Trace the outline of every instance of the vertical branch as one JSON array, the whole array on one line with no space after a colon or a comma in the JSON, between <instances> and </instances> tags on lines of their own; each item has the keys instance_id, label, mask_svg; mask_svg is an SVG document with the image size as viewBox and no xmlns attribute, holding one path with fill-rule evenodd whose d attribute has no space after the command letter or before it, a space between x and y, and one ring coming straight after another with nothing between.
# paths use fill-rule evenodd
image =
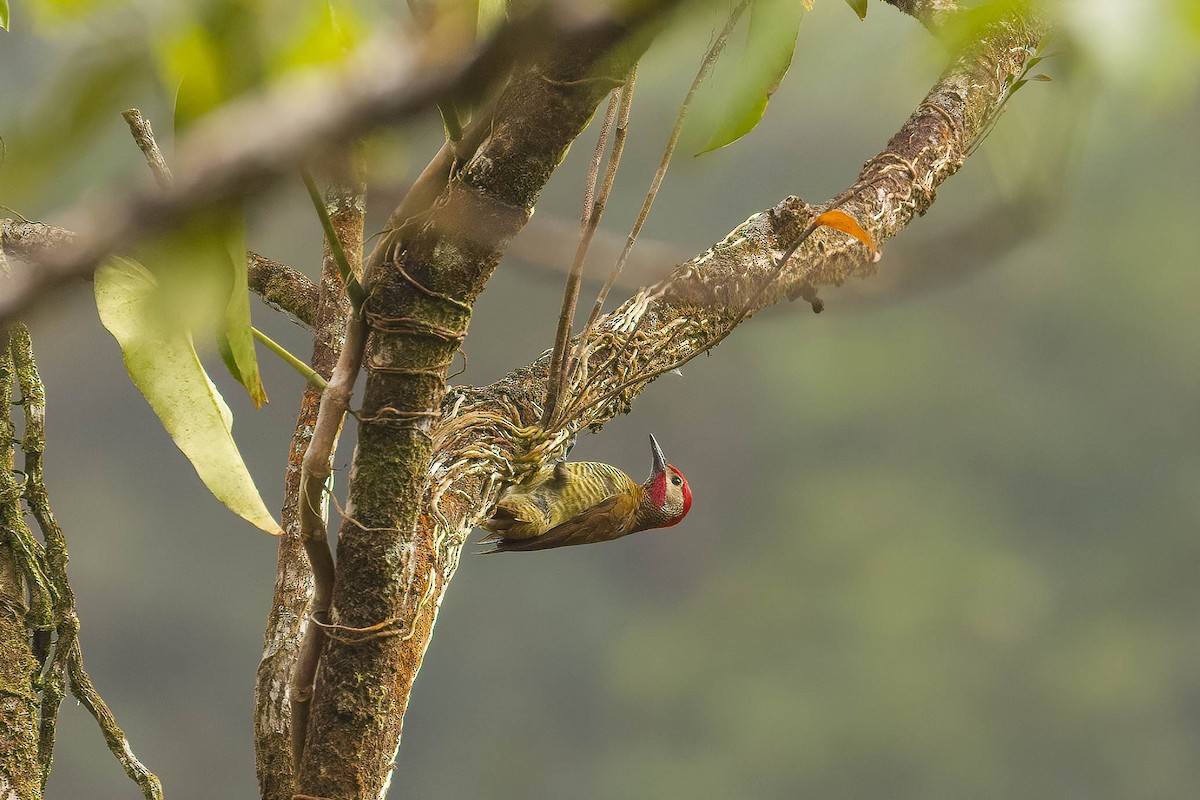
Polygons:
<instances>
[{"instance_id":1,"label":"vertical branch","mask_svg":"<svg viewBox=\"0 0 1200 800\"><path fill-rule=\"evenodd\" d=\"M57 715L66 686L94 717L109 748L128 776L140 786L147 800L162 800L160 780L136 758L126 737L85 670L78 636L79 624L74 595L66 574L67 556L66 539L51 509L42 466L45 447L45 392L35 363L31 338L24 325L14 325L8 332L9 344L3 356L8 359L9 375L0 375L4 387L0 397L7 406L11 396L11 380L14 373L21 390L24 413L24 431L20 446L24 453L25 484L22 493L39 526L45 544L44 548L35 541L20 517L12 521L6 509L5 529L15 540L23 540L22 554L27 560L23 567L30 588L31 606L30 619L35 629L35 643L39 642L39 629L46 625L37 609L46 606L56 637L48 666L43 661L48 654L49 636L40 639L45 645L35 647L43 672L38 683L41 689L40 719L35 740L38 763L39 790L44 788L52 763ZM11 480L11 469L5 476Z\"/></svg>"},{"instance_id":2,"label":"vertical branch","mask_svg":"<svg viewBox=\"0 0 1200 800\"><path fill-rule=\"evenodd\" d=\"M298 509L301 539L313 572L314 590L309 609L309 620L318 623L327 623L332 603L335 569L326 526L327 502L333 454L365 352L367 326L361 313L352 313L348 321L342 351L328 386L322 396L311 440L302 460ZM292 720L291 729L292 756L297 767L302 764L310 710L318 664L325 637L320 624L312 624L305 629L291 680Z\"/></svg>"},{"instance_id":3,"label":"vertical branch","mask_svg":"<svg viewBox=\"0 0 1200 800\"><path fill-rule=\"evenodd\" d=\"M14 368L9 346L9 328L0 328L0 797L22 800L34 800L41 796L38 750L38 699L34 684L37 668L26 627L26 587L17 540L24 523L20 508L21 487L15 479L13 436L15 429L9 415L13 393Z\"/></svg>"},{"instance_id":4,"label":"vertical branch","mask_svg":"<svg viewBox=\"0 0 1200 800\"><path fill-rule=\"evenodd\" d=\"M470 320L473 305L497 265L502 250L527 221L540 190L609 90L620 85L637 57L634 46L613 49L661 3L638 4L635 19L581 34L549 38L550 49L525 54L487 120L482 143L449 177L449 181L417 221L391 225L368 261L367 312L371 341L345 518L340 526L332 618L316 686L297 790L311 797L377 798L385 795L412 687L430 641L437 610L456 566L462 537L438 524L438 509L426 503L433 451L432 430L446 396L446 375Z\"/></svg>"},{"instance_id":5,"label":"vertical branch","mask_svg":"<svg viewBox=\"0 0 1200 800\"><path fill-rule=\"evenodd\" d=\"M318 425L322 394L311 386L305 388L288 456L285 478L285 495L281 518L284 534L280 541L274 595L264 639L264 652L256 676L255 744L260 796L266 800L290 800L295 790L294 735L306 722L296 718L294 701L290 689L301 651L312 653L319 642L302 647L301 642L317 635L305 617L313 591L313 573L305 548L317 544L302 537L301 506L303 461ZM350 305L343 287L342 265L327 239L314 321L313 353L310 363L315 371L327 378L333 374L346 334ZM352 175L335 180L326 194L324 203L332 229L352 274L361 272L365 191L356 168ZM322 553L318 545L316 560L322 575L322 587L326 587L333 571L327 543ZM330 474L337 430L325 456L325 475ZM313 613L322 603L328 609L328 588L323 588L321 597L315 598ZM325 505L322 499L317 505L324 526ZM300 715L305 718L306 702Z\"/></svg>"},{"instance_id":6,"label":"vertical branch","mask_svg":"<svg viewBox=\"0 0 1200 800\"><path fill-rule=\"evenodd\" d=\"M160 188L166 189L172 182L173 176L157 143L150 123L137 108L131 108L121 113L127 123L135 142L141 151Z\"/></svg>"}]
</instances>

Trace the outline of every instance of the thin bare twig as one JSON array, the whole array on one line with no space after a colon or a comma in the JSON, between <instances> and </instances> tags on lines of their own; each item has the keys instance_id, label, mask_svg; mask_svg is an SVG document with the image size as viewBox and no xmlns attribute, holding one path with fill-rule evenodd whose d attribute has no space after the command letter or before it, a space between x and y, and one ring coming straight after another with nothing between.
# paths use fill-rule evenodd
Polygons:
<instances>
[{"instance_id":1,"label":"thin bare twig","mask_svg":"<svg viewBox=\"0 0 1200 800\"><path fill-rule=\"evenodd\" d=\"M349 318L345 339L337 365L322 398L314 431L302 463L300 498L300 533L314 574L314 591L310 607L311 618L325 622L330 611L334 580L334 563L327 536L325 517L327 483L331 474L331 456L349 406L354 384L361 368L369 328L362 314L356 311ZM307 724L317 666L324 635L319 626L308 626L302 642L292 680L292 721L293 757L297 766L302 762Z\"/></svg>"},{"instance_id":2,"label":"thin bare twig","mask_svg":"<svg viewBox=\"0 0 1200 800\"><path fill-rule=\"evenodd\" d=\"M626 141L636 77L636 64L620 94L621 102L615 129L612 154L610 158L604 185L594 220L591 221L590 229L587 234L586 246L581 247L582 252L577 256L581 271L586 252L590 247L599 222L599 217L610 194ZM565 353L558 377L559 392L574 368L578 359L578 349L570 351L569 358ZM552 407L546 413L550 416L542 425L548 425L559 409ZM569 342L569 330L568 340L564 341L564 348Z\"/></svg>"},{"instance_id":3,"label":"thin bare twig","mask_svg":"<svg viewBox=\"0 0 1200 800\"><path fill-rule=\"evenodd\" d=\"M580 226L579 239L572 265L566 281L550 365L550 374L547 384L547 394L543 416L543 425L548 425L554 413L562 383L567 348L570 338L586 254L603 212L604 199L596 203L596 188L600 165L617 112L626 94L624 87L612 93L587 175ZM608 174L615 177L614 158L610 155ZM611 189L612 182L606 174L606 186ZM607 193L602 189L601 196L606 199Z\"/></svg>"},{"instance_id":4,"label":"thin bare twig","mask_svg":"<svg viewBox=\"0 0 1200 800\"><path fill-rule=\"evenodd\" d=\"M611 289L616 282L646 221L663 181L679 139L687 113L700 87L710 74L723 52L732 33L751 0L742 0L731 11L726 23L707 51L682 103L659 165L656 171L638 216L631 230L625 245L604 285L601 289L584 330L584 335L593 328Z\"/></svg>"},{"instance_id":5,"label":"thin bare twig","mask_svg":"<svg viewBox=\"0 0 1200 800\"><path fill-rule=\"evenodd\" d=\"M750 4L751 0L742 0L731 11L723 27L708 49L678 111L674 125L658 167L648 190L641 209L622 250L599 294L571 358L572 363L577 363L582 357L582 349L601 314L609 293L618 280L645 223L660 189L679 139L689 109L700 87L710 74L723 52L738 22Z\"/></svg>"},{"instance_id":6,"label":"thin bare twig","mask_svg":"<svg viewBox=\"0 0 1200 800\"><path fill-rule=\"evenodd\" d=\"M157 143L150 123L136 107L123 111L122 116L126 121L137 145L144 155L147 165L151 170L160 188L166 189L172 182L173 178L172 174Z\"/></svg>"}]
</instances>

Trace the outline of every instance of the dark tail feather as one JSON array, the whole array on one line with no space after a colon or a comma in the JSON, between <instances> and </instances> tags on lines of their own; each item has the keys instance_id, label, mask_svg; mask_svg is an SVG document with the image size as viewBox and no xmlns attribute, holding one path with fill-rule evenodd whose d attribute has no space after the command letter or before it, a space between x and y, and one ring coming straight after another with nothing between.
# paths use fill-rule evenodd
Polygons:
<instances>
[{"instance_id":1,"label":"dark tail feather","mask_svg":"<svg viewBox=\"0 0 1200 800\"><path fill-rule=\"evenodd\" d=\"M485 543L493 545L491 549L476 552L475 554L484 555L505 552L532 551L554 548L562 543L542 537L536 537L525 539L506 539L501 536L493 535L479 541Z\"/></svg>"}]
</instances>

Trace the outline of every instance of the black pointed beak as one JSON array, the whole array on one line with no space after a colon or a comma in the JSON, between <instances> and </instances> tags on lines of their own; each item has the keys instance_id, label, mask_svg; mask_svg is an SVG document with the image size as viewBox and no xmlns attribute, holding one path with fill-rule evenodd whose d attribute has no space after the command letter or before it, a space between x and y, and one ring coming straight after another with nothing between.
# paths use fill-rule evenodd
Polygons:
<instances>
[{"instance_id":1,"label":"black pointed beak","mask_svg":"<svg viewBox=\"0 0 1200 800\"><path fill-rule=\"evenodd\" d=\"M667 461L661 449L652 433L649 437L652 451L653 463L653 471L655 475L667 471Z\"/></svg>"}]
</instances>

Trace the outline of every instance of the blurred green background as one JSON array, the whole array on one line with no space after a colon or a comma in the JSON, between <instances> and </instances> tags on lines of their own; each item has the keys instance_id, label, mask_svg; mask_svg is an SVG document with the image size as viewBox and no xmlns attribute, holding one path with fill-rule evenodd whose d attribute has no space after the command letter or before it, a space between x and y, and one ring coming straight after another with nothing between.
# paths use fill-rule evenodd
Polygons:
<instances>
[{"instance_id":1,"label":"blurred green background","mask_svg":"<svg viewBox=\"0 0 1200 800\"><path fill-rule=\"evenodd\" d=\"M1028 85L1014 99L992 138L942 190L931 212L885 248L878 277L824 295L828 310L818 318L799 304L762 313L711 354L656 382L628 415L580 441L572 457L610 461L639 477L650 468L645 434L652 431L695 490L693 512L681 526L600 546L462 560L413 695L390 796L432 798L1195 798L1200 775L1200 279L1194 241L1200 206L1200 15L1188 1L1061 3L1071 52L1044 65L1055 81ZM69 536L87 666L140 756L163 779L168 798L253 797L252 686L273 579L275 542L229 514L208 495L124 374L118 349L98 322L87 284L55 294L31 319L49 399L47 473L55 509ZM757 132L729 148L696 160L681 151L644 235L685 255L702 250L752 213L793 192L815 202L840 192L920 101L944 61L919 25L876 2L862 24L842 3L823 0L803 23L794 65ZM142 167L118 112L139 105L168 140L171 97L139 71L136 43L190 8L179 4L13 4L13 31L0 34L0 133L8 143L0 201L51 223L58 208ZM635 214L684 89L713 31L715 15L697 11L661 38L642 65L630 147L604 227L621 237ZM488 382L550 346L562 274L512 257L502 266L476 310L462 382ZM216 377L239 418L234 432L271 508L281 503L282 469L301 386L295 374L263 355L270 407L257 413L227 376ZM84 711L67 700L48 797L136 797ZM298 180L251 203L251 248L314 273L320 235ZM403 182L434 150L440 126L431 116L415 130L376 140L372 165L382 184ZM575 219L591 138L582 138L546 192L528 237ZM945 231L972 223L985 239L997 201L1037 211L1018 244L998 256L958 240L947 254ZM255 322L296 352L307 352L307 334L256 302ZM363 2L353 7L364 28L397 11L394 4ZM929 277L922 248L933 248L952 268ZM375 194L373 220L388 212L387 189ZM298 3L289 20L324 5Z\"/></svg>"}]
</instances>

